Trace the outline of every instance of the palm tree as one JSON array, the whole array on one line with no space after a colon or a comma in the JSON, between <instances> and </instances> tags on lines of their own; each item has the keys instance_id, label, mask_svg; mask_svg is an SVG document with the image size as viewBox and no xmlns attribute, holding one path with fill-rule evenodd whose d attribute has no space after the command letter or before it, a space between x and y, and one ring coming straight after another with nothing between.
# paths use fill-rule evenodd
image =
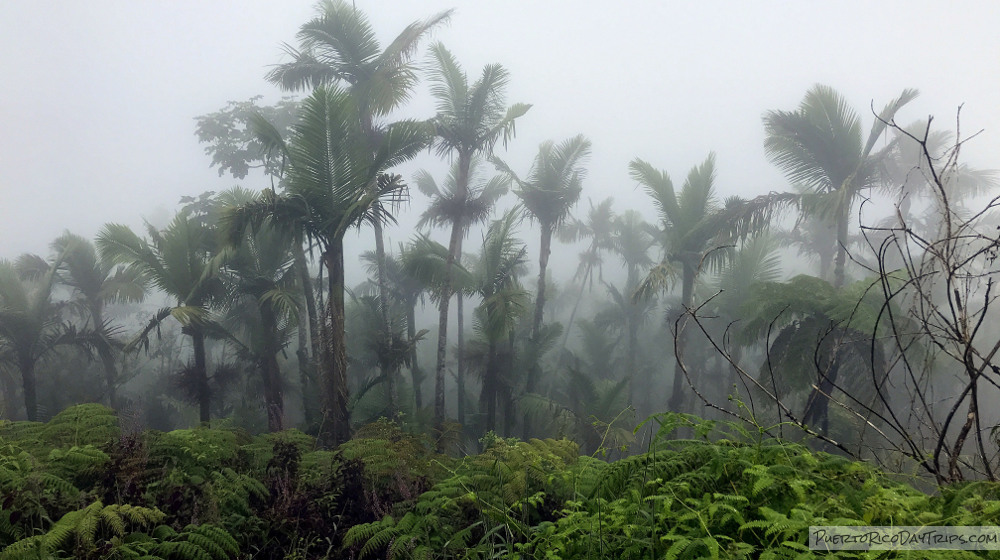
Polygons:
<instances>
[{"instance_id":1,"label":"palm tree","mask_svg":"<svg viewBox=\"0 0 1000 560\"><path fill-rule=\"evenodd\" d=\"M349 396L344 338L344 260L343 239L348 229L362 223L377 200L394 196L404 187L397 176L386 175L382 171L409 159L429 144L429 129L422 123L403 121L390 124L383 129L377 149L372 151L363 139L357 103L349 93L335 87L319 87L304 101L299 119L287 140L265 122L256 122L257 130L271 150L281 150L287 165L285 180L286 192L281 195L266 189L257 200L230 210L226 220L231 242L241 241L245 227L261 228L266 222L279 231L285 231L300 239L307 238L319 246L320 260L328 275L328 295L321 333L321 369L323 373L325 420L332 424L331 429L322 433L324 443L337 444L350 436ZM391 215L381 212L378 219L391 220Z\"/></svg>"},{"instance_id":2,"label":"palm tree","mask_svg":"<svg viewBox=\"0 0 1000 560\"><path fill-rule=\"evenodd\" d=\"M227 312L229 338L252 363L261 375L269 431L274 432L284 429L283 382L277 356L287 346L291 332L295 330L300 306L299 289L291 236L265 225L252 234L248 234L237 246L228 247L219 254L211 270L220 277L226 296L222 303ZM253 202L259 196L245 189L235 188L218 195L217 200L222 210Z\"/></svg>"},{"instance_id":3,"label":"palm tree","mask_svg":"<svg viewBox=\"0 0 1000 560\"><path fill-rule=\"evenodd\" d=\"M454 56L438 42L430 48L434 64L430 76L432 84L431 92L436 101L437 114L433 120L436 135L435 148L440 156L456 156L454 176L454 200L463 202L469 198L470 175L475 157L479 155L491 155L497 141L507 142L515 134L515 122L530 109L530 105L517 103L507 108L505 96L510 74L501 66L493 63L484 67L481 77L470 85L466 74L458 64ZM447 340L449 304L452 295L456 290L452 284L453 266L460 261L461 242L469 227L463 222L453 222L448 249L449 254L445 269L445 278L439 298L439 323L435 377L435 423L438 429L442 428L446 413L444 380Z\"/></svg>"},{"instance_id":4,"label":"palm tree","mask_svg":"<svg viewBox=\"0 0 1000 560\"><path fill-rule=\"evenodd\" d=\"M429 225L453 228L457 225L462 231L459 238L455 262L460 264L463 241L472 225L483 223L488 219L497 200L507 192L506 181L497 175L485 181L477 175L482 161L476 157L472 157L467 172L467 184L464 196L459 196L458 177L460 171L457 161L453 166L444 184L439 187L433 176L422 170L416 174L415 179L418 189L431 199L431 203L421 216L418 227ZM458 406L457 417L459 424L465 424L465 403L462 397L465 393L464 328L463 291L457 291L458 330L457 363Z\"/></svg>"},{"instance_id":5,"label":"palm tree","mask_svg":"<svg viewBox=\"0 0 1000 560\"><path fill-rule=\"evenodd\" d=\"M148 335L171 316L181 325L183 334L191 338L193 349L193 363L190 369L195 385L200 421L207 424L211 417L211 394L205 345L210 323L209 306L221 295L219 281L211 275L212 259L217 251L216 230L207 226L203 218L185 210L178 213L162 232L147 223L148 240L141 238L127 226L119 224L106 224L97 236L97 244L103 258L111 262L129 267L155 287L176 300L176 305L160 309L129 346L133 348L142 345L148 348Z\"/></svg>"},{"instance_id":6,"label":"palm tree","mask_svg":"<svg viewBox=\"0 0 1000 560\"><path fill-rule=\"evenodd\" d=\"M526 248L515 236L514 228L518 217L513 210L492 224L484 238L482 251L473 272L472 286L468 291L480 297L482 301L475 311L475 329L482 347L479 353L484 359L479 363L482 380L480 403L486 412L486 430L495 430L497 404L506 386L508 394L510 384L503 382L502 360L510 361L512 356L501 357L502 345L511 339L518 315L527 307L528 295L518 281L518 274L525 262Z\"/></svg>"},{"instance_id":7,"label":"palm tree","mask_svg":"<svg viewBox=\"0 0 1000 560\"><path fill-rule=\"evenodd\" d=\"M38 274L23 275L26 258L41 259L27 255L19 259L20 265L0 259L0 358L19 372L26 416L29 421L38 421L36 365L59 344L62 332L60 304L53 301L52 293L57 277L57 269L61 262L62 255L57 256L55 262L40 269L33 267Z\"/></svg>"},{"instance_id":8,"label":"palm tree","mask_svg":"<svg viewBox=\"0 0 1000 560\"><path fill-rule=\"evenodd\" d=\"M404 275L420 285L430 297L432 303L439 305L439 299L446 282L449 254L448 248L433 240L426 234L420 234L415 237L401 254L401 258ZM450 286L465 288L470 282L468 272L459 264L452 266ZM463 399L464 395L460 394L458 399ZM415 354L411 366L415 363Z\"/></svg>"},{"instance_id":9,"label":"palm tree","mask_svg":"<svg viewBox=\"0 0 1000 560\"><path fill-rule=\"evenodd\" d=\"M449 20L452 10L442 12L424 21L411 23L383 50L367 17L353 6L341 0L323 0L317 7L319 13L313 19L302 25L297 35L300 45L299 50L285 44L285 52L292 58L290 62L279 64L267 75L267 79L287 90L301 90L346 83L350 94L358 104L358 116L362 122L362 130L367 133L375 130L374 118L385 116L409 98L411 91L417 80L416 67L410 62L419 43L433 28Z\"/></svg>"},{"instance_id":10,"label":"palm tree","mask_svg":"<svg viewBox=\"0 0 1000 560\"><path fill-rule=\"evenodd\" d=\"M143 300L146 290L146 281L136 268L122 267L99 257L93 244L85 238L66 232L51 243L54 253L65 255L62 260L58 278L60 282L72 288L79 298L89 324L83 328L90 335L85 338L101 359L105 374L106 390L109 404L113 409L118 409L117 387L120 382L115 356L121 344L114 337L114 330L104 317L104 306L109 303L137 303Z\"/></svg>"},{"instance_id":11,"label":"palm tree","mask_svg":"<svg viewBox=\"0 0 1000 560\"><path fill-rule=\"evenodd\" d=\"M730 260L724 264L712 286L715 292L711 303L712 315L719 318L715 322L717 336L722 342L726 355L718 356L724 360L730 360L727 377L718 379L716 395L724 401L738 381L738 368L745 350L757 344L758 340L745 334L746 326L750 317L747 313L755 313L757 310L747 309L746 302L750 300L758 284L777 281L781 270L777 243L772 236L765 232L744 241Z\"/></svg>"},{"instance_id":12,"label":"palm tree","mask_svg":"<svg viewBox=\"0 0 1000 560\"><path fill-rule=\"evenodd\" d=\"M826 223L833 234L820 253L822 275L826 277L832 260L834 287L844 286L844 269L847 253L850 212L856 197L864 190L879 186L886 173L887 162L894 152L896 141L892 139L876 151L877 142L898 110L917 96L917 90L906 89L883 109L869 131L867 140L863 140L861 119L841 95L829 86L816 85L806 93L797 111L768 111L763 118L767 136L764 145L768 159L780 168L792 183L804 187L811 196L803 199L806 210Z\"/></svg>"},{"instance_id":13,"label":"palm tree","mask_svg":"<svg viewBox=\"0 0 1000 560\"><path fill-rule=\"evenodd\" d=\"M613 247L613 235L615 227L615 215L612 209L613 198L608 197L595 206L589 200L590 208L586 221L573 219L556 233L562 241L573 242L585 238L591 240L587 250L580 254L580 263L573 279L580 281L580 288L564 332L559 354L561 356L565 348L583 296L584 290L593 285L593 272L596 267L599 272L599 281L603 282L603 262L601 253Z\"/></svg>"},{"instance_id":14,"label":"palm tree","mask_svg":"<svg viewBox=\"0 0 1000 560\"><path fill-rule=\"evenodd\" d=\"M591 144L582 134L556 144L550 141L542 143L527 176L522 180L502 161L494 159L495 164L517 185L515 192L528 216L538 223L541 231L538 281L531 335L533 340L538 341L542 324L545 301L545 280L553 232L568 219L570 210L577 202L582 190L582 181L586 173L581 163L589 156ZM528 393L534 392L537 379L536 368L530 368L525 385Z\"/></svg>"},{"instance_id":15,"label":"palm tree","mask_svg":"<svg viewBox=\"0 0 1000 560\"><path fill-rule=\"evenodd\" d=\"M383 51L366 16L352 5L340 0L325 0L319 4L317 16L300 27L298 35L300 50L285 46L293 61L278 65L268 75L268 79L286 89L295 90L346 83L348 92L355 101L362 134L358 140L366 144L373 152L379 149L384 128L376 119L386 116L408 99L417 80L416 69L410 61L421 39L435 27L449 19L451 10L440 13L424 21L410 23ZM385 251L382 225L387 217L383 203L397 205L402 199L402 190L397 197L379 196L371 206L369 220L375 235L378 283L383 334L392 331L388 309L388 288L385 270ZM390 403L390 416L395 414L395 371L384 371ZM373 177L369 188L374 194L378 189Z\"/></svg>"},{"instance_id":16,"label":"palm tree","mask_svg":"<svg viewBox=\"0 0 1000 560\"><path fill-rule=\"evenodd\" d=\"M705 267L717 270L731 256L733 243L766 228L775 209L791 202L789 195L767 195L748 200L730 196L721 206L714 196L715 162L713 153L701 165L692 168L680 192L676 192L668 174L637 158L629 164L631 177L642 184L653 201L660 218L660 240L663 250L663 260L653 268L639 285L633 297L648 297L670 285L678 275L682 278L681 308L677 318L676 347L678 351L674 368L673 391L667 406L675 411L683 411L682 372L680 361L688 339L686 330L687 312L693 305L695 280Z\"/></svg>"},{"instance_id":17,"label":"palm tree","mask_svg":"<svg viewBox=\"0 0 1000 560\"><path fill-rule=\"evenodd\" d=\"M416 409L423 408L421 385L424 376L419 366L416 348L416 344L427 331L416 332L416 305L423 301L425 294L433 290L430 284L434 281L418 277L408 264L416 258L438 258L442 266L446 259L447 249L421 236L413 241L407 245L400 244L398 256L387 254L383 262L390 293L390 302L400 307L407 327L407 342L409 349L409 365ZM365 252L361 257L369 277L377 275L378 260L374 252ZM426 255L419 256L416 254L429 248L424 242L434 245L434 256Z\"/></svg>"}]
</instances>

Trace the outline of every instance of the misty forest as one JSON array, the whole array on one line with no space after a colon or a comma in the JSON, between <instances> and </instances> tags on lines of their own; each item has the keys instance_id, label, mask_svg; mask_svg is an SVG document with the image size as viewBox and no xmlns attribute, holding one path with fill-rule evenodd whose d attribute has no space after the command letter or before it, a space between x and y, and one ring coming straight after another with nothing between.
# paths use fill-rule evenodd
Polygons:
<instances>
[{"instance_id":1,"label":"misty forest","mask_svg":"<svg viewBox=\"0 0 1000 560\"><path fill-rule=\"evenodd\" d=\"M261 87L277 86L285 96L271 105L258 96L194 118L191 142L205 150L205 162L237 187L189 192L166 218L134 228L136 216L111 216L93 239L65 230L43 252L0 261L0 559L638 558L1000 558L995 551L812 551L806 529L821 525L1000 525L1000 330L996 260L1000 254L1000 173L958 156L979 134L950 106L936 119L907 112L918 91L900 83L899 96L856 107L831 84L803 84L798 105L760 108L766 158L785 180L770 190L722 197L716 169L727 153L709 153L677 170L639 153L620 164L618 187L587 182L592 146L581 114L581 134L542 142L529 166L505 156L538 109L508 92L519 78L499 63L469 68L460 49L434 40L437 27L462 25L450 10L396 29L375 29L364 11L340 0L326 0L272 61ZM435 113L404 119L418 84L429 89ZM616 202L614 188L642 197L641 208ZM427 162L425 171L399 171L408 162Z\"/></svg>"}]
</instances>

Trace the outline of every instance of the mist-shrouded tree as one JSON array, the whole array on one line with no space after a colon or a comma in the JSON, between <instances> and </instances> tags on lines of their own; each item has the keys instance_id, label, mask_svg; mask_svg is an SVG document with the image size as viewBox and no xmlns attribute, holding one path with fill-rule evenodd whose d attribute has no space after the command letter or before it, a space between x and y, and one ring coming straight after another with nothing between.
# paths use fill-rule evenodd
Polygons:
<instances>
[{"instance_id":1,"label":"mist-shrouded tree","mask_svg":"<svg viewBox=\"0 0 1000 560\"><path fill-rule=\"evenodd\" d=\"M260 374L264 392L264 401L269 431L273 432L285 429L283 379L277 356L289 343L291 334L295 331L301 301L297 270L295 265L293 236L265 224L251 234L247 232L239 244L224 248L216 258L212 271L221 281L225 296L220 303L225 310L228 339ZM241 188L234 188L219 194L217 198L221 212L253 201L260 195Z\"/></svg>"},{"instance_id":2,"label":"mist-shrouded tree","mask_svg":"<svg viewBox=\"0 0 1000 560\"><path fill-rule=\"evenodd\" d=\"M410 369L415 408L419 409L423 407L421 384L423 377L423 373L419 366L417 354L417 342L423 338L425 331L418 332L416 328L416 307L432 289L430 282L416 276L407 264L414 256L414 252L422 250L419 239L405 245L400 243L398 255L386 254L383 264L389 290L389 295L392 311L404 317L406 326L407 364ZM361 258L365 265L366 271L370 278L377 276L378 262L375 252L370 251L363 254ZM446 249L439 245L442 264L446 256ZM377 291L377 281L373 282Z\"/></svg>"},{"instance_id":3,"label":"mist-shrouded tree","mask_svg":"<svg viewBox=\"0 0 1000 560\"><path fill-rule=\"evenodd\" d=\"M886 160L888 167L888 181L884 187L891 190L902 218L918 231L922 237L930 238L938 234L942 213L942 200L936 191L932 171L936 162L945 161L954 145L953 134L944 130L931 130L926 120L919 120L905 127L891 128L894 139L895 153ZM956 210L963 211L965 203L983 196L1000 186L1000 172L993 169L978 169L964 162L956 162L947 172L941 183L949 202ZM913 205L914 201L924 201L929 202L921 215L913 215ZM898 216L893 216L885 225L897 222Z\"/></svg>"},{"instance_id":4,"label":"mist-shrouded tree","mask_svg":"<svg viewBox=\"0 0 1000 560\"><path fill-rule=\"evenodd\" d=\"M775 210L794 202L792 195L765 195L748 200L729 196L721 205L715 195L715 156L711 153L704 162L690 171L680 191L676 191L668 174L637 158L629 164L631 176L645 188L659 215L659 241L663 251L663 260L652 268L633 294L635 298L648 297L670 286L680 276L681 284L681 308L676 315L675 347L677 351L674 370L673 389L668 405L672 411L684 411L683 369L680 361L690 335L685 326L694 301L695 280L704 270L718 270L732 255L735 243L767 227Z\"/></svg>"},{"instance_id":5,"label":"mist-shrouded tree","mask_svg":"<svg viewBox=\"0 0 1000 560\"><path fill-rule=\"evenodd\" d=\"M525 263L526 247L516 236L515 227L518 221L517 212L511 211L492 223L484 238L481 252L472 271L472 281L468 291L482 299L474 314L474 327L477 337L476 342L478 347L469 349L481 359L473 361L482 378L480 405L486 415L485 430L496 430L496 414L498 402L502 396L507 403L512 400L511 391L510 368L503 367L505 361L509 366L514 358L509 353L509 343L518 318L528 305L529 297L518 280L518 276ZM512 413L509 407L506 412L508 416Z\"/></svg>"},{"instance_id":6,"label":"mist-shrouded tree","mask_svg":"<svg viewBox=\"0 0 1000 560\"><path fill-rule=\"evenodd\" d=\"M116 390L121 382L117 364L123 344L117 337L118 331L105 316L105 306L110 303L139 303L145 297L147 281L138 268L120 265L98 255L93 242L67 231L52 242L51 247L56 254L63 255L58 273L58 280L72 289L84 314L85 323L79 331L78 341L93 349L99 357L104 370L106 387L105 392L110 406L116 410L120 406Z\"/></svg>"},{"instance_id":7,"label":"mist-shrouded tree","mask_svg":"<svg viewBox=\"0 0 1000 560\"><path fill-rule=\"evenodd\" d=\"M832 284L837 287L844 286L851 209L858 196L866 190L881 186L888 177L887 166L896 149L897 139L890 139L879 146L879 141L898 110L918 96L915 89L904 89L899 97L889 102L874 121L865 139L861 119L841 95L829 86L816 85L807 92L796 111L768 111L763 118L766 136L764 146L768 159L782 170L791 183L805 190L800 206L811 218L820 220L825 226L820 252L821 276L828 279L832 262Z\"/></svg>"},{"instance_id":8,"label":"mist-shrouded tree","mask_svg":"<svg viewBox=\"0 0 1000 560\"><path fill-rule=\"evenodd\" d=\"M435 150L440 156L455 158L453 200L464 205L469 196L470 175L475 157L491 155L497 142L505 143L515 135L515 122L530 109L530 105L518 103L507 107L506 91L510 78L508 73L500 64L491 64L484 67L481 76L471 84L466 74L450 51L438 42L431 46L432 65L430 70L431 92L435 100L437 113L432 122L435 128ZM469 226L462 222L453 222L451 227L444 281L438 298L439 321L435 375L435 425L441 431L446 416L445 397L445 371L447 347L449 306L451 297L457 291L452 284L453 267L460 263L462 242Z\"/></svg>"},{"instance_id":9,"label":"mist-shrouded tree","mask_svg":"<svg viewBox=\"0 0 1000 560\"><path fill-rule=\"evenodd\" d=\"M588 247L580 256L580 262L573 279L581 283L560 344L560 357L568 341L585 289L592 288L594 278L593 274L595 267L598 271L598 280L603 283L603 260L602 253L612 249L615 224L615 214L612 208L614 198L608 197L595 206L591 200L586 220L572 219L556 232L561 241L572 242L585 239L589 241Z\"/></svg>"},{"instance_id":10,"label":"mist-shrouded tree","mask_svg":"<svg viewBox=\"0 0 1000 560\"><path fill-rule=\"evenodd\" d=\"M106 224L98 234L97 245L103 258L134 270L155 287L177 301L176 305L165 307L156 312L144 328L128 346L135 348L141 345L148 348L148 337L165 319L172 318L181 325L182 333L192 339L193 362L188 369L198 404L200 422L210 422L212 396L207 364L206 343L212 321L209 306L221 296L220 283L211 273L212 260L218 251L217 229L207 226L205 219L186 208L178 213L162 231L147 223L147 238L141 238L127 226L119 224Z\"/></svg>"},{"instance_id":11,"label":"mist-shrouded tree","mask_svg":"<svg viewBox=\"0 0 1000 560\"><path fill-rule=\"evenodd\" d=\"M24 255L15 262L0 259L0 361L0 368L7 364L21 376L21 388L26 417L30 421L38 421L38 404L36 366L42 359L56 348L64 331L62 320L61 304L53 299L53 289L57 280L57 269L61 262L62 255L57 256L54 262L48 264L35 255ZM13 414L13 410L8 410L7 414Z\"/></svg>"},{"instance_id":12,"label":"mist-shrouded tree","mask_svg":"<svg viewBox=\"0 0 1000 560\"><path fill-rule=\"evenodd\" d=\"M378 121L403 104L410 96L417 79L417 68L411 61L421 40L435 28L450 18L451 10L442 12L427 19L409 24L383 50L367 17L353 5L340 0L324 0L317 5L317 15L301 26L298 35L299 49L286 45L286 52L293 60L275 66L266 78L287 90L297 90L342 84L355 102L362 135L356 139L374 153L378 151L386 125ZM384 264L385 254L383 223L403 198L406 188L396 190L394 197L378 196L368 210L370 214L368 221L374 230L378 270L377 275L383 336L388 337L393 329L388 311L388 287ZM395 415L395 383L396 371L383 371L390 403L390 415ZM373 176L369 189L374 193L380 189Z\"/></svg>"},{"instance_id":13,"label":"mist-shrouded tree","mask_svg":"<svg viewBox=\"0 0 1000 560\"><path fill-rule=\"evenodd\" d=\"M432 175L422 170L416 174L415 181L418 188L423 194L431 199L430 204L421 216L418 227L429 225L452 228L458 227L462 230L458 242L456 261L460 264L463 242L471 226L488 220L498 199L507 192L507 183L500 175L486 178L481 175L481 158L473 157L468 164L466 190L462 195L458 186L459 166L457 161L452 165L451 172L440 187ZM465 421L465 405L463 396L465 391L464 322L463 293L460 289L457 294L457 325L458 337L456 378L458 389L457 421L463 425Z\"/></svg>"},{"instance_id":14,"label":"mist-shrouded tree","mask_svg":"<svg viewBox=\"0 0 1000 560\"><path fill-rule=\"evenodd\" d=\"M253 123L262 119L272 124L281 136L287 136L296 119L300 103L291 98L284 98L274 106L260 106L258 96L244 102L231 102L222 110L197 117L196 134L200 142L208 144L204 151L213 159L211 165L218 167L220 176L227 172L236 179L245 179L253 169L259 169L275 188L282 181L284 160L282 153L266 149ZM310 395L315 376L313 357L318 354L319 330L315 283L309 268L310 261L300 240L292 240L291 248L302 301L296 332L298 337L296 354L298 362L300 384L302 391L304 416L307 425L312 425L314 407Z\"/></svg>"},{"instance_id":15,"label":"mist-shrouded tree","mask_svg":"<svg viewBox=\"0 0 1000 560\"><path fill-rule=\"evenodd\" d=\"M282 162L279 154L269 153L254 132L252 121L257 116L263 117L284 134L294 121L300 104L292 98L287 97L272 105L259 105L262 96L256 96L242 102L230 101L226 107L215 112L196 117L196 135L200 143L208 144L203 151L211 158L211 167L217 167L220 177L227 173L238 179L244 179L254 170L258 170L265 176L278 177Z\"/></svg>"},{"instance_id":16,"label":"mist-shrouded tree","mask_svg":"<svg viewBox=\"0 0 1000 560\"><path fill-rule=\"evenodd\" d=\"M338 87L319 87L302 104L299 120L292 127L287 139L265 121L256 121L257 131L270 149L280 151L285 159L284 191L281 195L266 189L257 200L232 209L225 219L230 241L240 241L247 227L258 229L266 224L297 239L307 239L318 247L319 258L328 275L328 295L322 323L319 367L322 372L324 422L329 428L320 433L325 444L334 444L347 440L350 433L349 394L344 336L344 257L343 240L348 228L359 226L370 215L370 209L378 200L395 196L404 187L398 176L386 175L383 171L409 159L428 145L430 138L428 126L414 121L399 121L383 127L377 149L372 150L364 138L355 98ZM380 212L379 219L390 220L392 215Z\"/></svg>"},{"instance_id":17,"label":"mist-shrouded tree","mask_svg":"<svg viewBox=\"0 0 1000 560\"><path fill-rule=\"evenodd\" d=\"M875 384L885 383L889 366L886 350L876 334L887 335L887 326L879 324L878 318L884 302L881 294L871 289L872 281L864 280L839 289L819 278L801 275L784 282L764 282L754 285L743 307L748 315L741 337L745 340L766 340L768 357L760 368L759 383L783 402L801 404L801 422L824 434L831 434L829 401L853 401L868 409L883 409ZM839 426L842 435L845 427Z\"/></svg>"},{"instance_id":18,"label":"mist-shrouded tree","mask_svg":"<svg viewBox=\"0 0 1000 560\"><path fill-rule=\"evenodd\" d=\"M591 142L581 134L558 143L547 141L542 144L527 175L522 179L508 165L495 158L494 162L516 186L514 192L520 199L525 213L533 221L538 223L540 231L539 271L531 335L534 342L538 342L541 332L545 302L545 281L553 234L569 217L569 212L579 199L586 171L583 165L590 153ZM529 366L525 389L529 394L536 390L538 368Z\"/></svg>"}]
</instances>

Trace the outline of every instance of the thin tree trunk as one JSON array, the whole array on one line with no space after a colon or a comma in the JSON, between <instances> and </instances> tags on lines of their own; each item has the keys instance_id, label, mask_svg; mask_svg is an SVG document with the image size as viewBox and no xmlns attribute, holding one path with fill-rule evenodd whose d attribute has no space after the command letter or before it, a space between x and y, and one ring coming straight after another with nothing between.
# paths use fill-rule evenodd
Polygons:
<instances>
[{"instance_id":1,"label":"thin tree trunk","mask_svg":"<svg viewBox=\"0 0 1000 560\"><path fill-rule=\"evenodd\" d=\"M497 345L495 341L490 341L487 359L486 371L483 380L482 395L481 402L485 401L487 415L486 426L486 431L496 431L497 392L498 372Z\"/></svg>"},{"instance_id":2,"label":"thin tree trunk","mask_svg":"<svg viewBox=\"0 0 1000 560\"><path fill-rule=\"evenodd\" d=\"M515 334L512 329L508 334L507 344L508 348L506 359L503 364L507 372L507 379L513 379L514 375L516 342L515 338ZM504 399L504 407L505 411L504 420L504 435L509 436L513 433L515 413L514 412L514 402L509 392Z\"/></svg>"},{"instance_id":3,"label":"thin tree trunk","mask_svg":"<svg viewBox=\"0 0 1000 560\"><path fill-rule=\"evenodd\" d=\"M446 284L450 281L450 273L446 273L445 285L441 290L441 294L439 306L439 324L435 373L434 422L435 428L439 433L443 431L443 425L445 418L445 368L450 291Z\"/></svg>"},{"instance_id":4,"label":"thin tree trunk","mask_svg":"<svg viewBox=\"0 0 1000 560\"><path fill-rule=\"evenodd\" d=\"M269 432L277 432L284 429L284 416L282 382L280 369L277 359L277 342L272 339L266 348L261 370L264 389L265 405L267 415ZM263 329L267 336L273 337L277 330L277 323L273 311L267 303L260 308Z\"/></svg>"},{"instance_id":5,"label":"thin tree trunk","mask_svg":"<svg viewBox=\"0 0 1000 560\"><path fill-rule=\"evenodd\" d=\"M456 350L457 366L456 376L458 397L457 398L457 422L464 427L466 414L465 407L465 357L464 308L464 295L460 289L457 293L456 309L457 313L457 346ZM458 241L458 248L456 254L456 264L461 264L462 248L464 239L461 236Z\"/></svg>"},{"instance_id":6,"label":"thin tree trunk","mask_svg":"<svg viewBox=\"0 0 1000 560\"><path fill-rule=\"evenodd\" d=\"M421 381L422 375L418 365L418 359L416 347L415 308L415 302L407 302L407 333L410 346L410 367L414 396L414 403L417 410L423 408L422 398Z\"/></svg>"},{"instance_id":7,"label":"thin tree trunk","mask_svg":"<svg viewBox=\"0 0 1000 560\"><path fill-rule=\"evenodd\" d=\"M192 339L194 358L195 374L198 394L200 422L204 424L210 422L211 394L207 372L207 364L205 344L205 335L199 328L189 328L189 335Z\"/></svg>"},{"instance_id":8,"label":"thin tree trunk","mask_svg":"<svg viewBox=\"0 0 1000 560\"><path fill-rule=\"evenodd\" d=\"M435 405L434 420L435 428L439 434L443 432L443 426L446 416L445 393L445 374L447 339L447 329L449 304L452 293L453 267L458 258L457 252L461 246L461 241L464 231L462 222L457 222L452 225L452 231L449 243L449 253L446 263L444 281L441 290L439 308L439 328L437 346L437 360L435 372ZM467 196L467 190L471 160L471 154L460 153L458 174L456 178L456 196L460 199Z\"/></svg>"},{"instance_id":9,"label":"thin tree trunk","mask_svg":"<svg viewBox=\"0 0 1000 560\"><path fill-rule=\"evenodd\" d=\"M846 249L848 233L848 212L844 210L838 212L837 223L836 257L834 265L834 280L833 284L835 288L843 287L845 279L845 273Z\"/></svg>"},{"instance_id":10,"label":"thin tree trunk","mask_svg":"<svg viewBox=\"0 0 1000 560\"><path fill-rule=\"evenodd\" d=\"M117 411L119 408L119 402L117 396L117 385L118 373L111 347L103 347L97 351L100 358L104 369L109 405L112 409Z\"/></svg>"},{"instance_id":11,"label":"thin tree trunk","mask_svg":"<svg viewBox=\"0 0 1000 560\"><path fill-rule=\"evenodd\" d=\"M312 286L312 280L309 273L304 251L301 244L296 243L293 249L294 265L297 271L305 305L305 313L299 313L298 349L297 353L301 387L303 412L306 425L311 425L313 421L312 409L307 397L310 391L310 380L315 370L313 360L319 353L317 348L320 338L318 333L317 318L317 308Z\"/></svg>"},{"instance_id":12,"label":"thin tree trunk","mask_svg":"<svg viewBox=\"0 0 1000 560\"><path fill-rule=\"evenodd\" d=\"M585 271L577 297L562 338L559 354L556 359L561 359L568 342L568 339L576 317L588 280L592 274L592 266L589 262Z\"/></svg>"},{"instance_id":13,"label":"thin tree trunk","mask_svg":"<svg viewBox=\"0 0 1000 560\"><path fill-rule=\"evenodd\" d=\"M626 370L627 368L627 405L631 407L634 401L633 397L635 368L635 357L637 350L637 344L638 326L633 316L627 314L626 319L627 324L626 326L628 334L627 343ZM630 307L634 307L629 299L626 303Z\"/></svg>"},{"instance_id":14,"label":"thin tree trunk","mask_svg":"<svg viewBox=\"0 0 1000 560\"><path fill-rule=\"evenodd\" d=\"M382 335L386 343L391 342L392 330L389 313L390 302L384 264L385 260L385 252L383 231L379 215L382 207L377 204L372 208L376 215L373 225L375 235L377 280L379 295L379 305L382 330ZM397 368L395 364L384 364L381 371L385 383L386 391L388 415L392 419L396 418L398 410L398 402L396 384Z\"/></svg>"},{"instance_id":15,"label":"thin tree trunk","mask_svg":"<svg viewBox=\"0 0 1000 560\"><path fill-rule=\"evenodd\" d=\"M347 363L345 343L344 284L344 258L342 246L329 248L324 255L324 262L329 274L329 289L327 305L329 320L328 326L329 331L325 333L323 344L325 357L323 361L326 402L324 404L324 420L330 424L330 429L321 432L321 440L329 446L339 445L350 438L349 388L347 382Z\"/></svg>"},{"instance_id":16,"label":"thin tree trunk","mask_svg":"<svg viewBox=\"0 0 1000 560\"><path fill-rule=\"evenodd\" d=\"M545 279L551 244L552 228L545 224L541 224L541 235L539 261L539 271L537 288L536 303L532 326L532 342L535 346L535 359L533 363L527 365L526 371L527 375L525 393L535 393L540 369L538 362L541 358L539 337L543 318L545 299ZM525 413L524 420L522 439L528 440L532 430L529 415Z\"/></svg>"},{"instance_id":17,"label":"thin tree trunk","mask_svg":"<svg viewBox=\"0 0 1000 560\"><path fill-rule=\"evenodd\" d=\"M543 223L541 226L541 237L539 261L539 271L537 289L536 305L533 319L532 330L532 337L537 341L543 320L544 307L545 303L545 283L546 271L550 253L552 233L552 228ZM533 387L533 379L529 379L529 385Z\"/></svg>"},{"instance_id":18,"label":"thin tree trunk","mask_svg":"<svg viewBox=\"0 0 1000 560\"><path fill-rule=\"evenodd\" d=\"M308 344L307 324L308 320L304 312L298 315L297 335L298 339L298 348L296 352L297 357L304 419L306 426L312 425L312 415L307 396L310 391L309 371L310 363Z\"/></svg>"},{"instance_id":19,"label":"thin tree trunk","mask_svg":"<svg viewBox=\"0 0 1000 560\"><path fill-rule=\"evenodd\" d=\"M692 305L695 270L685 262L683 266L682 291L682 304L681 315L677 322L677 333L676 352L674 368L673 391L668 402L668 409L673 412L685 412L684 407L686 401L683 386L685 381L681 364L688 337L685 326L688 318L687 310Z\"/></svg>"},{"instance_id":20,"label":"thin tree trunk","mask_svg":"<svg viewBox=\"0 0 1000 560\"><path fill-rule=\"evenodd\" d=\"M38 421L37 398L36 380L34 368L34 361L29 358L20 360L20 368L22 379L22 386L27 420L33 422Z\"/></svg>"},{"instance_id":21,"label":"thin tree trunk","mask_svg":"<svg viewBox=\"0 0 1000 560\"><path fill-rule=\"evenodd\" d=\"M457 368L456 374L457 394L457 420L460 425L464 425L465 421L465 387L464 338L464 298L462 292L458 290L456 303L457 319L457 346L456 350Z\"/></svg>"}]
</instances>

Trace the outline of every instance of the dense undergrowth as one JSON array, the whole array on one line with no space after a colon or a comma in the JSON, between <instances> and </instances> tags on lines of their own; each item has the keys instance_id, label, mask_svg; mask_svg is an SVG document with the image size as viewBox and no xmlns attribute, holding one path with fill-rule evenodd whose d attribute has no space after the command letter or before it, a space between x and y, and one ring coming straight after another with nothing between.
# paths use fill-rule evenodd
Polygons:
<instances>
[{"instance_id":1,"label":"dense undergrowth","mask_svg":"<svg viewBox=\"0 0 1000 560\"><path fill-rule=\"evenodd\" d=\"M428 440L383 421L362 428L352 440L333 451L317 450L312 437L296 431L256 436L234 429L213 428L122 434L111 410L94 404L71 407L46 423L0 422L0 559L180 558L204 560L350 558L679 558L784 559L815 558L1000 558L995 552L844 552L828 555L810 552L805 543L809 525L1000 525L1000 487L982 482L947 488L932 496L895 481L869 466L729 428L724 434L713 424L678 415L657 416L647 425L656 427L643 452L612 462L579 454L577 445L567 440L510 440L487 436L482 454L456 458L435 454ZM694 435L691 439L674 440L674 428L682 425Z\"/></svg>"}]
</instances>

